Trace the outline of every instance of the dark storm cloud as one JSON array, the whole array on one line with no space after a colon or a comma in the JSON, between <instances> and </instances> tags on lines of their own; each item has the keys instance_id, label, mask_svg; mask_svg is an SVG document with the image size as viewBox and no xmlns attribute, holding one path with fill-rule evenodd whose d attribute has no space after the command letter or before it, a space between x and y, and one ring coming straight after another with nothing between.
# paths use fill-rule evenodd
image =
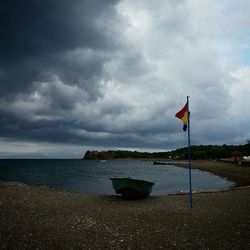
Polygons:
<instances>
[{"instance_id":1,"label":"dark storm cloud","mask_svg":"<svg viewBox=\"0 0 250 250\"><path fill-rule=\"evenodd\" d=\"M72 141L77 144L95 141L87 136L80 136L67 132L73 127L77 128L77 120L71 117L70 113L78 102L87 103L95 101L100 95L100 81L103 76L102 68L105 62L109 61L113 51L117 50L120 46L119 31L116 27L119 23L115 7L118 1L107 0L103 1L87 0L80 1L72 0L68 1L52 0L25 0L11 1L1 1L0 12L1 17L0 28L1 32L0 49L0 105L1 132L0 137L15 138L19 140L61 142L67 143ZM85 117L86 121L80 122L81 126L94 128L99 125L92 125Z\"/></svg>"},{"instance_id":2,"label":"dark storm cloud","mask_svg":"<svg viewBox=\"0 0 250 250\"><path fill-rule=\"evenodd\" d=\"M4 59L20 58L25 57L30 57L53 54L66 50L78 47L101 48L113 46L107 38L107 31L98 28L98 18L103 17L115 16L113 8L114 1L99 1L91 0L87 1L65 0L67 1L53 0L21 0L19 1L11 0L9 1L2 1L1 6L1 29L3 35L1 41L1 53Z\"/></svg>"},{"instance_id":3,"label":"dark storm cloud","mask_svg":"<svg viewBox=\"0 0 250 250\"><path fill-rule=\"evenodd\" d=\"M58 74L70 84L72 82L86 86L86 81L91 81L94 76L100 74L104 57L99 58L84 64L81 62L75 63L64 55L69 52L79 48L93 50L105 50L113 49L116 45L116 41L113 37L117 31L112 27L103 27L103 23L111 18L115 18L114 1L65 1L53 0L43 1L35 0L25 1L27 0L11 1L1 1L0 12L1 10L1 36L0 47L1 93L14 95L15 91L20 92L24 92L28 90L33 81L38 80L41 74L46 73L51 73Z\"/></svg>"}]
</instances>

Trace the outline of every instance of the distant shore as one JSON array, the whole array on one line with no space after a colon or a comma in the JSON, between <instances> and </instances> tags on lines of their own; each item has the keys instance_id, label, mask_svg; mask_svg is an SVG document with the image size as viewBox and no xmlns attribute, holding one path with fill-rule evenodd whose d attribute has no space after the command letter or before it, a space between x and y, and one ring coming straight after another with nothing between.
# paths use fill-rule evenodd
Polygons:
<instances>
[{"instance_id":1,"label":"distant shore","mask_svg":"<svg viewBox=\"0 0 250 250\"><path fill-rule=\"evenodd\" d=\"M34 187L20 183L0 182L0 249L120 249L250 249L250 188L236 189L226 192L193 194L193 209L188 209L188 195L158 196L152 196L147 199L128 201L116 196L84 195L77 193L64 192L47 187ZM249 168L226 163L202 161L193 161L193 167L212 172L235 182L237 186L247 186L250 180Z\"/></svg>"},{"instance_id":2,"label":"distant shore","mask_svg":"<svg viewBox=\"0 0 250 250\"><path fill-rule=\"evenodd\" d=\"M231 161L215 160L192 160L191 163L192 169L197 169L202 171L206 171L212 173L230 181L234 182L236 187L250 186L250 168L249 164L247 165L240 165L236 162ZM188 161L180 160L174 160L154 159L141 159L139 160L145 161L149 161L161 163L158 165L154 165L157 167L163 167L167 165L173 165L175 166L187 168L188 166Z\"/></svg>"}]
</instances>

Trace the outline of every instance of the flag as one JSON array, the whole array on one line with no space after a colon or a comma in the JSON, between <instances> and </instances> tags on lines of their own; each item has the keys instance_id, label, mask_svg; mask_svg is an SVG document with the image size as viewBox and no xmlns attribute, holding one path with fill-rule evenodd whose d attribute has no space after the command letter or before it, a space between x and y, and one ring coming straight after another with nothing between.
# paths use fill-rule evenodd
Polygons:
<instances>
[{"instance_id":1,"label":"flag","mask_svg":"<svg viewBox=\"0 0 250 250\"><path fill-rule=\"evenodd\" d=\"M175 116L180 119L182 120L183 124L183 131L186 131L187 130L188 118L188 103L186 103L184 107L178 112L177 112Z\"/></svg>"}]
</instances>

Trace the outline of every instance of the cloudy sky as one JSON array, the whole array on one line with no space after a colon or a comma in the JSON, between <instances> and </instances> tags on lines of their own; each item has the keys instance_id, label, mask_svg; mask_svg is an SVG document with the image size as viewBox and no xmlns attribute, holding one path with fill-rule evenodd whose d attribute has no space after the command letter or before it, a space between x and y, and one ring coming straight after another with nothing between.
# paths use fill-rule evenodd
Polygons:
<instances>
[{"instance_id":1,"label":"cloudy sky","mask_svg":"<svg viewBox=\"0 0 250 250\"><path fill-rule=\"evenodd\" d=\"M123 0L119 1L111 0L9 0L0 2L0 30L1 34L0 45L0 158L11 157L80 158L87 149L124 149L146 151L162 151L187 146L187 134L183 132L181 121L175 118L175 113L183 107L186 101L186 96L190 95L191 125L191 143L196 145L205 144L244 144L250 135L250 0Z\"/></svg>"}]
</instances>

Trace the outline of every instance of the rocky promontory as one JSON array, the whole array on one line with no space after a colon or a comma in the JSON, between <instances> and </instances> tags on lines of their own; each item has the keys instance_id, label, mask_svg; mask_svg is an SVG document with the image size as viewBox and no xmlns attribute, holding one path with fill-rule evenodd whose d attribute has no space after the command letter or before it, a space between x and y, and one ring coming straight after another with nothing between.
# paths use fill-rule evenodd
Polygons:
<instances>
[{"instance_id":1,"label":"rocky promontory","mask_svg":"<svg viewBox=\"0 0 250 250\"><path fill-rule=\"evenodd\" d=\"M113 151L92 151L88 150L85 154L83 158L83 160L109 160L114 158L114 156Z\"/></svg>"}]
</instances>

